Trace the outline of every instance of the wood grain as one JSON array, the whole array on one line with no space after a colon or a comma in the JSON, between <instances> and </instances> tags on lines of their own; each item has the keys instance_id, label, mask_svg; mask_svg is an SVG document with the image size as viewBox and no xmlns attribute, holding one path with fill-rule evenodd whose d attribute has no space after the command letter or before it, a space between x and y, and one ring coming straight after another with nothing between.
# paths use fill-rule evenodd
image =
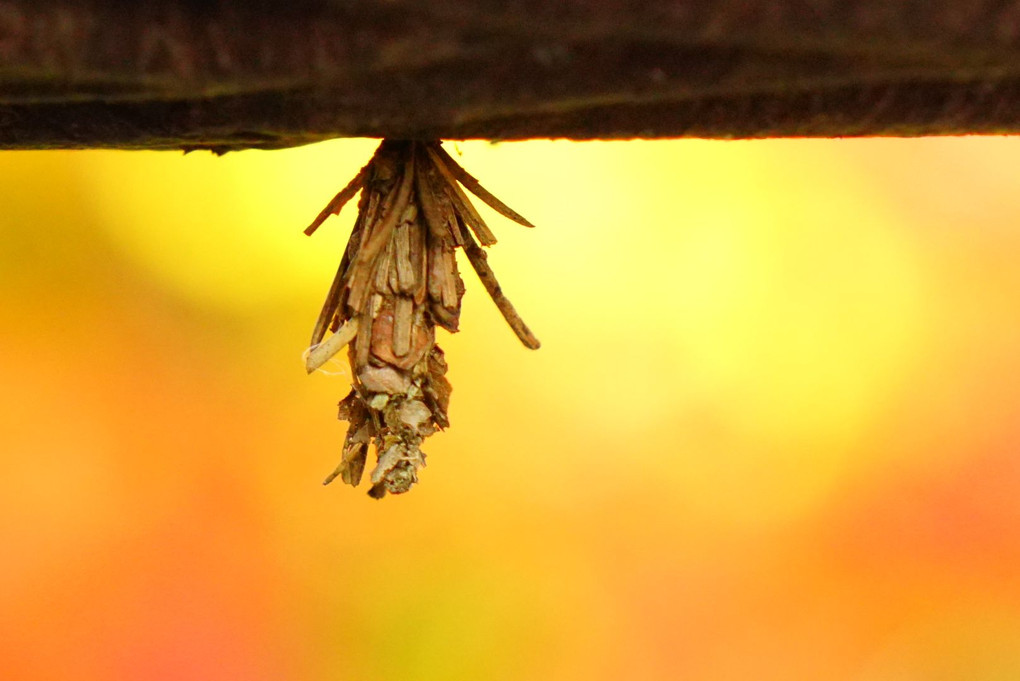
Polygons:
<instances>
[{"instance_id":1,"label":"wood grain","mask_svg":"<svg viewBox=\"0 0 1020 681\"><path fill-rule=\"evenodd\" d=\"M194 0L9 0L0 2L0 148L82 148L87 147L212 149L279 148L340 136L440 139L739 137L958 134L1020 131L1020 0L566 0L562 2L475 0L222 0L213 3Z\"/></svg>"}]
</instances>

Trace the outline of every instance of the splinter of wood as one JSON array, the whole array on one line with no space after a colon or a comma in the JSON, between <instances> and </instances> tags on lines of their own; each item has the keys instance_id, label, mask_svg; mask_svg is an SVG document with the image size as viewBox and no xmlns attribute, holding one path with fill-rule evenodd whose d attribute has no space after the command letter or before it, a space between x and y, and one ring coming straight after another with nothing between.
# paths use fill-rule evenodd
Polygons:
<instances>
[{"instance_id":1,"label":"splinter of wood","mask_svg":"<svg viewBox=\"0 0 1020 681\"><path fill-rule=\"evenodd\" d=\"M309 374L322 366L353 340L357 335L359 327L358 318L347 320L337 332L332 334L327 340L311 348L306 358L306 369Z\"/></svg>"},{"instance_id":2,"label":"splinter of wood","mask_svg":"<svg viewBox=\"0 0 1020 681\"><path fill-rule=\"evenodd\" d=\"M305 235L312 235L319 226L331 215L339 214L344 205L360 191L363 185L368 166L366 165L349 183L346 187L339 192L304 231Z\"/></svg>"}]
</instances>

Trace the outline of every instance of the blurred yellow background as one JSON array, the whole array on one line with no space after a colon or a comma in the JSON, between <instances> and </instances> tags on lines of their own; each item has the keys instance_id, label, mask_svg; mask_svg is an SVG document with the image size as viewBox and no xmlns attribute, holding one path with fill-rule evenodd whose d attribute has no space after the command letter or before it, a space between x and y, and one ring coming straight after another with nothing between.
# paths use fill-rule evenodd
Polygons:
<instances>
[{"instance_id":1,"label":"blurred yellow background","mask_svg":"<svg viewBox=\"0 0 1020 681\"><path fill-rule=\"evenodd\" d=\"M353 220L353 205L309 239L300 230L367 160L377 142L347 139L294 150L213 155L136 152L0 153L0 547L0 662L5 680L366 679L933 680L1020 679L1020 138L457 144L462 165L539 227L528 231L480 208L500 240L489 258L508 295L544 345L537 353L521 348L469 270L461 334L440 334L454 387L450 429L425 443L430 463L412 493L375 502L360 489L319 483L337 463L346 425L334 418L349 381L342 375L304 375L301 356Z\"/></svg>"}]
</instances>

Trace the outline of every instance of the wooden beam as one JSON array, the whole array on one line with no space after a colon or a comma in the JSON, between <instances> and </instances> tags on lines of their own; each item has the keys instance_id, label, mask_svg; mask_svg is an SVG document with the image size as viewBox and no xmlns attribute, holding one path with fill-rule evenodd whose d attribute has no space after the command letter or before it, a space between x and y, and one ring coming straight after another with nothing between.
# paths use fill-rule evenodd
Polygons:
<instances>
[{"instance_id":1,"label":"wooden beam","mask_svg":"<svg viewBox=\"0 0 1020 681\"><path fill-rule=\"evenodd\" d=\"M0 0L0 148L171 148L224 150L286 147L338 136L444 139L747 137L1016 133L1020 125L1020 0L600 0L564 2L475 0L160 0Z\"/></svg>"}]
</instances>

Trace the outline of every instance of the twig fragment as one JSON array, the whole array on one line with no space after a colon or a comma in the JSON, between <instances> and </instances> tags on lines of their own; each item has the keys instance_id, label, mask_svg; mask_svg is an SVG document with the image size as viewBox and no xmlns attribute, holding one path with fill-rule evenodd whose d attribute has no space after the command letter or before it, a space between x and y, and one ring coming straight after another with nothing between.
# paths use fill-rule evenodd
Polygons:
<instances>
[{"instance_id":1,"label":"twig fragment","mask_svg":"<svg viewBox=\"0 0 1020 681\"><path fill-rule=\"evenodd\" d=\"M306 373L312 373L323 365L333 357L356 337L359 329L359 322L356 317L345 322L340 329L323 342L311 347L306 357Z\"/></svg>"},{"instance_id":2,"label":"twig fragment","mask_svg":"<svg viewBox=\"0 0 1020 681\"><path fill-rule=\"evenodd\" d=\"M463 186L497 212L511 220L526 227L534 228L533 224L508 206L488 191L471 175L462 167L456 161L440 144L429 145L429 152L440 161Z\"/></svg>"},{"instance_id":3,"label":"twig fragment","mask_svg":"<svg viewBox=\"0 0 1020 681\"><path fill-rule=\"evenodd\" d=\"M329 216L338 214L346 203L358 193L362 188L368 168L367 164L327 205L304 231L305 235L312 235L316 230Z\"/></svg>"},{"instance_id":4,"label":"twig fragment","mask_svg":"<svg viewBox=\"0 0 1020 681\"><path fill-rule=\"evenodd\" d=\"M497 240L477 212L458 184L452 173L433 150L429 149L428 151L436 167L445 181L445 191L450 200L454 203L457 216L470 227L481 244L487 246L495 244Z\"/></svg>"},{"instance_id":5,"label":"twig fragment","mask_svg":"<svg viewBox=\"0 0 1020 681\"><path fill-rule=\"evenodd\" d=\"M533 334L516 311L509 299L504 295L494 273L487 263L487 254L474 241L469 233L464 229L465 242L464 251L469 261L486 290L502 315L523 345L531 349L536 349L540 348L540 342Z\"/></svg>"}]
</instances>

